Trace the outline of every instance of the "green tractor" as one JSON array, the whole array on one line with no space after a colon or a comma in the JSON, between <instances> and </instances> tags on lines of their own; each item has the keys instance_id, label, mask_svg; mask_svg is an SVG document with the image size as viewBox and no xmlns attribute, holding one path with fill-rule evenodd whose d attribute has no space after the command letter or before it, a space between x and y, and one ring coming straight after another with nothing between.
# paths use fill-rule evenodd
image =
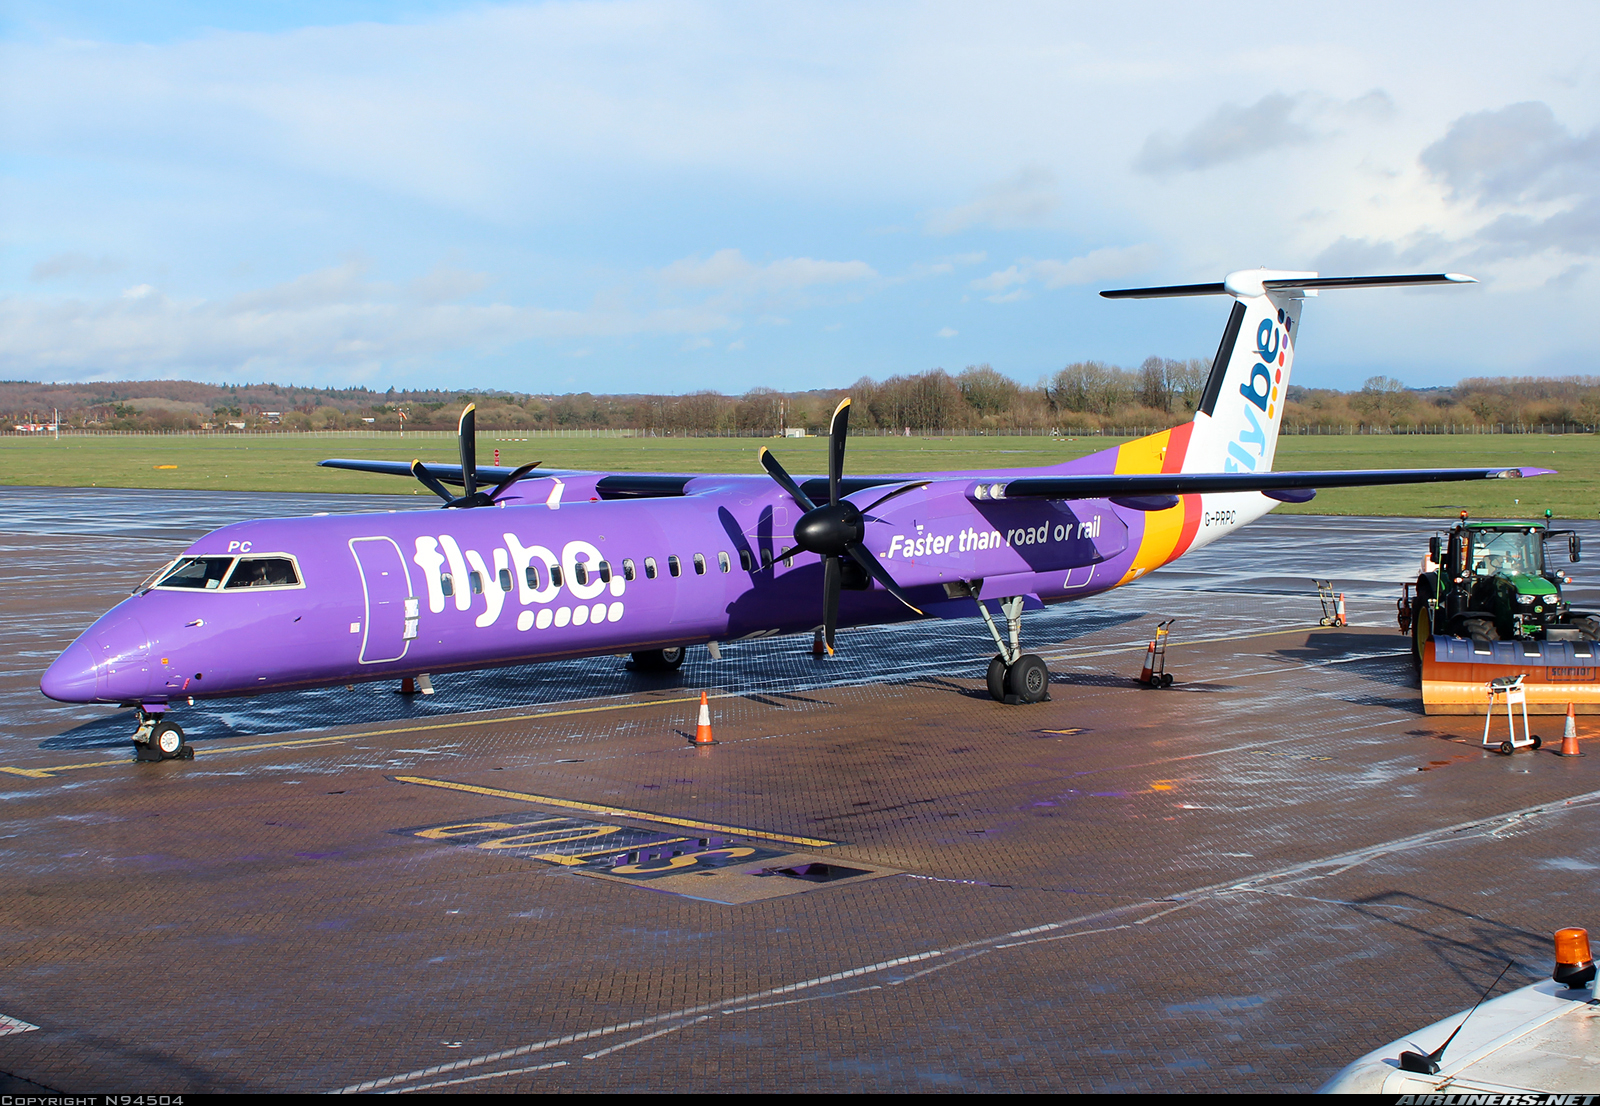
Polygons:
<instances>
[{"instance_id":1,"label":"green tractor","mask_svg":"<svg viewBox=\"0 0 1600 1106\"><path fill-rule=\"evenodd\" d=\"M1600 641L1600 619L1572 611L1560 592L1567 573L1548 568L1551 543L1563 538L1569 562L1579 562L1582 544L1576 531L1551 529L1547 522L1468 522L1463 511L1463 519L1448 531L1433 536L1412 596L1409 584L1400 602L1401 630L1412 634L1414 662L1420 667L1425 646L1434 635L1472 639L1476 651L1487 652L1487 643L1496 640Z\"/></svg>"}]
</instances>

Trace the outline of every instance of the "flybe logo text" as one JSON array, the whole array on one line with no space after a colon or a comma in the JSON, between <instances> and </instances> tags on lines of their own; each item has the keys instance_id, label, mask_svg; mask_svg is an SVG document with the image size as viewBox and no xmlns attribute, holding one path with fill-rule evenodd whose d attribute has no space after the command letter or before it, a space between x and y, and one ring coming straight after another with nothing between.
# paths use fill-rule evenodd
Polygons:
<instances>
[{"instance_id":1,"label":"flybe logo text","mask_svg":"<svg viewBox=\"0 0 1600 1106\"><path fill-rule=\"evenodd\" d=\"M1228 456L1223 460L1226 472L1254 471L1267 452L1268 437L1273 419L1277 416L1280 387L1292 350L1290 336L1293 320L1279 309L1276 324L1271 317L1262 319L1257 329L1254 355L1259 361L1252 368L1249 382L1240 385L1239 392L1249 404L1241 408L1247 424L1228 445ZM1265 426L1257 411L1266 413Z\"/></svg>"},{"instance_id":2,"label":"flybe logo text","mask_svg":"<svg viewBox=\"0 0 1600 1106\"><path fill-rule=\"evenodd\" d=\"M1010 529L1004 532L992 529L984 530L969 527L957 533L909 535L896 534L892 538L886 556L890 558L912 559L955 552L964 553L1007 547L1014 548L1054 542L1063 542L1099 537L1103 520L1099 514L1086 520L1070 523L1042 524L1032 527Z\"/></svg>"},{"instance_id":3,"label":"flybe logo text","mask_svg":"<svg viewBox=\"0 0 1600 1106\"><path fill-rule=\"evenodd\" d=\"M498 621L513 592L522 609L515 620L519 630L619 621L623 614L624 573L614 572L596 547L587 541L567 541L559 555L542 545L524 546L512 533L504 533L505 546L492 549L488 559L475 549L462 549L451 535L417 537L413 561L422 569L430 613L443 613L449 597L458 611L469 611L480 596L484 607L474 624L484 629Z\"/></svg>"}]
</instances>

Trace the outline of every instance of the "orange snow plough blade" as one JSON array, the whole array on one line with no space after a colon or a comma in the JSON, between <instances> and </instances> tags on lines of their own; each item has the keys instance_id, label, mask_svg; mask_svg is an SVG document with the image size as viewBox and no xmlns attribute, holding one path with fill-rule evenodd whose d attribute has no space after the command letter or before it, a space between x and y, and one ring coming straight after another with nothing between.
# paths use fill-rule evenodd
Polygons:
<instances>
[{"instance_id":1,"label":"orange snow plough blade","mask_svg":"<svg viewBox=\"0 0 1600 1106\"><path fill-rule=\"evenodd\" d=\"M1491 702L1487 688L1492 679L1523 675L1528 714L1564 715L1570 702L1580 714L1600 714L1600 644L1587 642L1511 641L1475 643L1467 638L1434 637L1423 649L1422 688L1425 715L1483 715Z\"/></svg>"}]
</instances>

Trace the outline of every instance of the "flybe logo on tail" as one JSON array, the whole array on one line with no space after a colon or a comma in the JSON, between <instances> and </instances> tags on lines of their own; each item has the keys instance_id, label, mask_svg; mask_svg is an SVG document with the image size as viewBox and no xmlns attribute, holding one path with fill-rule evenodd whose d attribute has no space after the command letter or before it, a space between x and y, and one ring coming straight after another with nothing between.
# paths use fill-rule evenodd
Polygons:
<instances>
[{"instance_id":1,"label":"flybe logo on tail","mask_svg":"<svg viewBox=\"0 0 1600 1106\"><path fill-rule=\"evenodd\" d=\"M1280 309L1275 320L1271 317L1263 318L1257 327L1254 357L1257 361L1252 367L1248 381L1239 385L1239 393L1249 403L1242 408L1246 424L1228 445L1224 466L1227 472L1255 471L1259 463L1267 457L1272 423L1278 413L1280 388L1285 368L1292 351L1290 336L1294 320ZM1265 425L1258 415L1258 411L1265 413Z\"/></svg>"}]
</instances>

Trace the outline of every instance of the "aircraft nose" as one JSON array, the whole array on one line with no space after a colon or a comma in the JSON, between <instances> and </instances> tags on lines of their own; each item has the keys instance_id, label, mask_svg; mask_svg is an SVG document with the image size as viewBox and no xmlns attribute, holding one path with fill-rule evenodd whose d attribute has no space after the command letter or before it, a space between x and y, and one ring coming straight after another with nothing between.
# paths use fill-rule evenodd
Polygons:
<instances>
[{"instance_id":1,"label":"aircraft nose","mask_svg":"<svg viewBox=\"0 0 1600 1106\"><path fill-rule=\"evenodd\" d=\"M81 639L72 643L49 667L40 680L40 690L49 698L64 702L93 702L97 696L95 660L90 650Z\"/></svg>"}]
</instances>

